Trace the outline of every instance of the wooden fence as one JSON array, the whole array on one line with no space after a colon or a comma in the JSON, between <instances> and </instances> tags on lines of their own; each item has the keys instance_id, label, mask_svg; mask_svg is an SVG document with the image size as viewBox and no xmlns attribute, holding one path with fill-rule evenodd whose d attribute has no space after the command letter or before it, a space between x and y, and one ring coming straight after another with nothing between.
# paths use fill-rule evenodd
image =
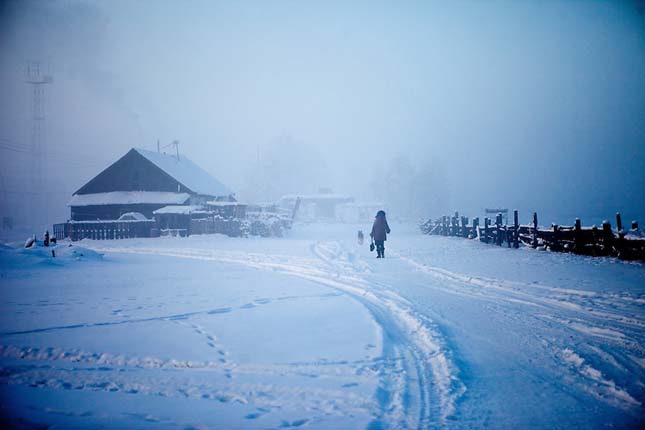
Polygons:
<instances>
[{"instance_id":1,"label":"wooden fence","mask_svg":"<svg viewBox=\"0 0 645 430\"><path fill-rule=\"evenodd\" d=\"M54 236L58 240L68 238L74 241L81 240L85 238L97 240L118 239L144 237L151 237L151 231L156 225L155 220L147 220L143 221L135 220L108 220L104 221L70 222L53 225Z\"/></svg>"},{"instance_id":2,"label":"wooden fence","mask_svg":"<svg viewBox=\"0 0 645 430\"><path fill-rule=\"evenodd\" d=\"M245 221L237 218L224 218L217 215L210 217L190 220L190 235L203 234L211 234L218 233L233 237L247 236Z\"/></svg>"},{"instance_id":3,"label":"wooden fence","mask_svg":"<svg viewBox=\"0 0 645 430\"><path fill-rule=\"evenodd\" d=\"M474 239L478 237L480 241L500 246L505 245L509 247L517 248L522 244L535 248L542 247L558 252L569 252L582 255L597 256L611 256L629 260L645 260L645 236L639 228L637 221L633 221L629 230L624 228L620 214L616 214L616 228L615 232L608 221L604 221L600 229L595 226L589 227L582 227L580 219L576 219L573 226L562 226L554 224L549 228L540 228L538 224L538 215L534 212L532 223L528 225L520 225L518 221L518 210L513 212L513 224L503 223L502 214L497 214L494 220L485 216L482 226L478 217L469 222L469 217L460 216L456 211L454 216L444 216L436 220L429 220L421 225L421 229L425 234L452 236Z\"/></svg>"}]
</instances>

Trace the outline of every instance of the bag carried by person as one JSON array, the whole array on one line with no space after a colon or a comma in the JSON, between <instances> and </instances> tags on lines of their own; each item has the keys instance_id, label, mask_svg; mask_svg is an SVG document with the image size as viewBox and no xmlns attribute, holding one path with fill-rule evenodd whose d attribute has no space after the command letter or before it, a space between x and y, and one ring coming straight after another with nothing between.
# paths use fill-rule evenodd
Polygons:
<instances>
[{"instance_id":1,"label":"bag carried by person","mask_svg":"<svg viewBox=\"0 0 645 430\"><path fill-rule=\"evenodd\" d=\"M370 252L373 252L375 248L375 245L373 240L372 238L370 245Z\"/></svg>"}]
</instances>

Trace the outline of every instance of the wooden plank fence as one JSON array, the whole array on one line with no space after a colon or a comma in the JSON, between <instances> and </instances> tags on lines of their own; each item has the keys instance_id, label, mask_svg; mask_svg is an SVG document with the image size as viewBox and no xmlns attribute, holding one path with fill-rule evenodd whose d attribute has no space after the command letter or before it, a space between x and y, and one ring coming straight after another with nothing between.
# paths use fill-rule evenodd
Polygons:
<instances>
[{"instance_id":1,"label":"wooden plank fence","mask_svg":"<svg viewBox=\"0 0 645 430\"><path fill-rule=\"evenodd\" d=\"M517 249L521 244L535 248L544 247L556 252L570 252L575 254L593 256L610 256L628 260L645 260L645 235L639 228L637 221L633 221L629 230L624 229L620 213L616 214L616 231L608 221L604 221L600 229L595 226L583 227L579 218L572 226L562 226L554 224L549 228L539 228L537 212L533 214L532 222L528 225L520 225L518 211L514 210L512 224L504 223L502 214L498 213L494 219L485 217L482 226L478 217L469 222L469 217L460 216L458 212L451 216L443 216L436 220L429 220L421 225L421 229L425 234L451 236L473 239L477 238L483 242Z\"/></svg>"},{"instance_id":2,"label":"wooden plank fence","mask_svg":"<svg viewBox=\"0 0 645 430\"><path fill-rule=\"evenodd\" d=\"M119 220L111 221L108 220L104 221L70 222L53 225L54 236L58 240L62 240L68 238L74 241L81 240L85 238L97 240L118 239L144 237L150 237L152 228L154 228L156 224L154 220L148 220L144 221L136 220Z\"/></svg>"},{"instance_id":3,"label":"wooden plank fence","mask_svg":"<svg viewBox=\"0 0 645 430\"><path fill-rule=\"evenodd\" d=\"M231 237L242 237L248 234L245 221L238 218L225 218L218 215L199 219L190 219L190 235L203 234L216 234L214 233L224 234Z\"/></svg>"}]
</instances>

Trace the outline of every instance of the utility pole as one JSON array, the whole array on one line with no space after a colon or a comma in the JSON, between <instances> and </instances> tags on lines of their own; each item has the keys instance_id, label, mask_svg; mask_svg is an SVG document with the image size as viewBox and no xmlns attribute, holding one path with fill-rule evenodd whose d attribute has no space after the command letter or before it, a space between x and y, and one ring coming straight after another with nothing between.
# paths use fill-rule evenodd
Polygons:
<instances>
[{"instance_id":1,"label":"utility pole","mask_svg":"<svg viewBox=\"0 0 645 430\"><path fill-rule=\"evenodd\" d=\"M173 147L174 145L176 150L176 156L178 162L179 160L179 149L178 151L179 145L179 140L174 140L172 143Z\"/></svg>"},{"instance_id":2,"label":"utility pole","mask_svg":"<svg viewBox=\"0 0 645 430\"><path fill-rule=\"evenodd\" d=\"M31 178L32 194L31 192L32 201L31 214L30 219L38 224L43 223L48 223L49 205L47 195L44 191L44 180L47 176L47 144L45 124L46 119L44 105L45 85L53 83L53 77L45 73L41 68L40 62L34 61L27 62L25 73L25 82L33 86L32 113L32 133L31 150L34 161Z\"/></svg>"}]
</instances>

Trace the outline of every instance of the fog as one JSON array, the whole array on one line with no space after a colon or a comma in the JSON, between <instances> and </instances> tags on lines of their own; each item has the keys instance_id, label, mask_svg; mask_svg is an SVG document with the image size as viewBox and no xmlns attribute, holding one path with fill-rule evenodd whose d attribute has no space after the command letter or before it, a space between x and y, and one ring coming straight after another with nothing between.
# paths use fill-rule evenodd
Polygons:
<instances>
[{"instance_id":1,"label":"fog","mask_svg":"<svg viewBox=\"0 0 645 430\"><path fill-rule=\"evenodd\" d=\"M152 149L178 139L180 151L237 192L241 201L270 202L284 194L312 193L324 187L360 200L386 202L392 216L411 219L441 215L454 210L477 216L486 207L518 208L525 222L533 210L541 214L541 223L572 223L577 216L590 225L621 211L627 219L645 220L645 12L637 2L328 2L165 2L159 1L49 2L11 1L0 3L0 101L1 214L24 226L38 224L37 214L46 214L46 223L63 222L70 216L66 205L73 192L133 147ZM33 156L28 153L31 143L33 86L25 83L25 63L37 59L55 79L45 90L47 176L43 190L32 190ZM48 206L35 208L28 196L35 191L49 195Z\"/></svg>"}]
</instances>

